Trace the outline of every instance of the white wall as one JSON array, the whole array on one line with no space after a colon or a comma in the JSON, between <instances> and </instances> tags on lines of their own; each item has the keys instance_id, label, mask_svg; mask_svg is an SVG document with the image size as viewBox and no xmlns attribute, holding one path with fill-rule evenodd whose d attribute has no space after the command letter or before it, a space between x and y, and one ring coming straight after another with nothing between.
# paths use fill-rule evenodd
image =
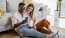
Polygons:
<instances>
[{"instance_id":1,"label":"white wall","mask_svg":"<svg viewBox=\"0 0 65 38\"><path fill-rule=\"evenodd\" d=\"M3 8L4 12L8 11L6 12L10 11L8 12L13 11L19 10L18 9L18 4L21 2L23 2L23 0L0 0L0 6ZM7 1L7 2L6 3L6 1Z\"/></svg>"},{"instance_id":2,"label":"white wall","mask_svg":"<svg viewBox=\"0 0 65 38\"><path fill-rule=\"evenodd\" d=\"M56 10L57 2L57 0L44 0L43 3L44 5L48 5L48 6L51 10L50 15L54 15L54 10Z\"/></svg>"},{"instance_id":3,"label":"white wall","mask_svg":"<svg viewBox=\"0 0 65 38\"><path fill-rule=\"evenodd\" d=\"M59 26L58 27L65 29L65 18L59 18L58 22L59 20Z\"/></svg>"},{"instance_id":4,"label":"white wall","mask_svg":"<svg viewBox=\"0 0 65 38\"><path fill-rule=\"evenodd\" d=\"M34 2L39 3L43 3L43 0L31 0Z\"/></svg>"}]
</instances>

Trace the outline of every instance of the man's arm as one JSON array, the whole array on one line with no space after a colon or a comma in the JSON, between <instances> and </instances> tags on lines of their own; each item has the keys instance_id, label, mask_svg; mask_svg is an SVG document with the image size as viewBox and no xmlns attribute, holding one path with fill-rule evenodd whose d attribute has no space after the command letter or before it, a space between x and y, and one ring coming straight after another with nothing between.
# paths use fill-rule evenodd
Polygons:
<instances>
[{"instance_id":1,"label":"man's arm","mask_svg":"<svg viewBox=\"0 0 65 38\"><path fill-rule=\"evenodd\" d=\"M24 20L22 22L15 24L14 23L14 28L16 28L20 26L22 24L26 23L28 21Z\"/></svg>"},{"instance_id":2,"label":"man's arm","mask_svg":"<svg viewBox=\"0 0 65 38\"><path fill-rule=\"evenodd\" d=\"M11 19L13 28L19 27L20 25L26 23L28 21L24 20L22 22L18 23L18 19L13 15L12 14Z\"/></svg>"}]
</instances>

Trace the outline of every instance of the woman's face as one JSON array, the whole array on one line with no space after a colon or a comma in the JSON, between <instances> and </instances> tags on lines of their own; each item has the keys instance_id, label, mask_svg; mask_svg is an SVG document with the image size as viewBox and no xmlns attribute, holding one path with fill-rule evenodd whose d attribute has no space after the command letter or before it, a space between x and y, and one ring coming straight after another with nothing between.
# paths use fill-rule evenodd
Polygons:
<instances>
[{"instance_id":1,"label":"woman's face","mask_svg":"<svg viewBox=\"0 0 65 38\"><path fill-rule=\"evenodd\" d=\"M29 14L32 10L33 12L33 7L28 7L27 10Z\"/></svg>"}]
</instances>

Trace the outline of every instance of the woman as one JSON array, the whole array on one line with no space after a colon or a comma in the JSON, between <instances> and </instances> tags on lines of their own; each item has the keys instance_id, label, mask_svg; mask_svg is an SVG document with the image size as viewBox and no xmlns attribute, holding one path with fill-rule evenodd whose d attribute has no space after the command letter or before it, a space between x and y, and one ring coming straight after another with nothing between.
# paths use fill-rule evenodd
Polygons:
<instances>
[{"instance_id":1,"label":"woman","mask_svg":"<svg viewBox=\"0 0 65 38\"><path fill-rule=\"evenodd\" d=\"M40 32L44 34L44 33L48 35L48 38L51 38L56 37L54 36L58 34L58 30L55 34L50 30L49 25L50 27L50 23L45 19L42 20L36 24L35 23L34 9L34 5L33 4L29 4L26 9L26 11L28 18L28 24L29 28L33 28ZM50 35L51 35L51 36L50 37ZM41 38L41 37L40 36L40 38Z\"/></svg>"},{"instance_id":2,"label":"woman","mask_svg":"<svg viewBox=\"0 0 65 38\"><path fill-rule=\"evenodd\" d=\"M53 33L50 29L50 27L49 29L50 23L45 19L41 20L41 21L34 25L35 21L34 10L34 5L33 4L29 4L27 7L26 11L29 18L30 18L29 23L29 25L31 20L32 21L34 22L32 26L31 25L28 26L33 27L37 30L42 33L49 34L53 34ZM35 27L36 25L36 29Z\"/></svg>"}]
</instances>

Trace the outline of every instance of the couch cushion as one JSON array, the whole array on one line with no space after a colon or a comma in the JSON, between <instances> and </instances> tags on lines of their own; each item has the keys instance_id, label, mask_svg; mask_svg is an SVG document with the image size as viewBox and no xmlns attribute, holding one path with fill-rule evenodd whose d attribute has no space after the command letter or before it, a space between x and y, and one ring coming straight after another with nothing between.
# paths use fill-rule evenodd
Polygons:
<instances>
[{"instance_id":1,"label":"couch cushion","mask_svg":"<svg viewBox=\"0 0 65 38\"><path fill-rule=\"evenodd\" d=\"M34 10L36 21L36 23L43 19L45 19L47 15L46 16L47 12L47 8L48 9L47 5L43 5L43 3L38 3L32 2L34 5L35 10ZM40 8L42 8L41 12L40 10L39 12Z\"/></svg>"},{"instance_id":2,"label":"couch cushion","mask_svg":"<svg viewBox=\"0 0 65 38\"><path fill-rule=\"evenodd\" d=\"M2 26L3 25L7 25L5 24L10 23L8 22L10 19L11 14L9 13L4 13L4 14L0 19L0 25Z\"/></svg>"},{"instance_id":3,"label":"couch cushion","mask_svg":"<svg viewBox=\"0 0 65 38\"><path fill-rule=\"evenodd\" d=\"M3 17L1 18L0 19L0 32L3 31L7 30L12 28L11 23L11 18L10 20L11 14L12 13L4 13Z\"/></svg>"},{"instance_id":4,"label":"couch cushion","mask_svg":"<svg viewBox=\"0 0 65 38\"><path fill-rule=\"evenodd\" d=\"M21 2L23 2L23 0L7 0L7 6L5 7L7 7L6 11L8 12L13 11L17 11L18 9L18 4ZM15 6L15 7L14 8L14 6Z\"/></svg>"}]
</instances>

